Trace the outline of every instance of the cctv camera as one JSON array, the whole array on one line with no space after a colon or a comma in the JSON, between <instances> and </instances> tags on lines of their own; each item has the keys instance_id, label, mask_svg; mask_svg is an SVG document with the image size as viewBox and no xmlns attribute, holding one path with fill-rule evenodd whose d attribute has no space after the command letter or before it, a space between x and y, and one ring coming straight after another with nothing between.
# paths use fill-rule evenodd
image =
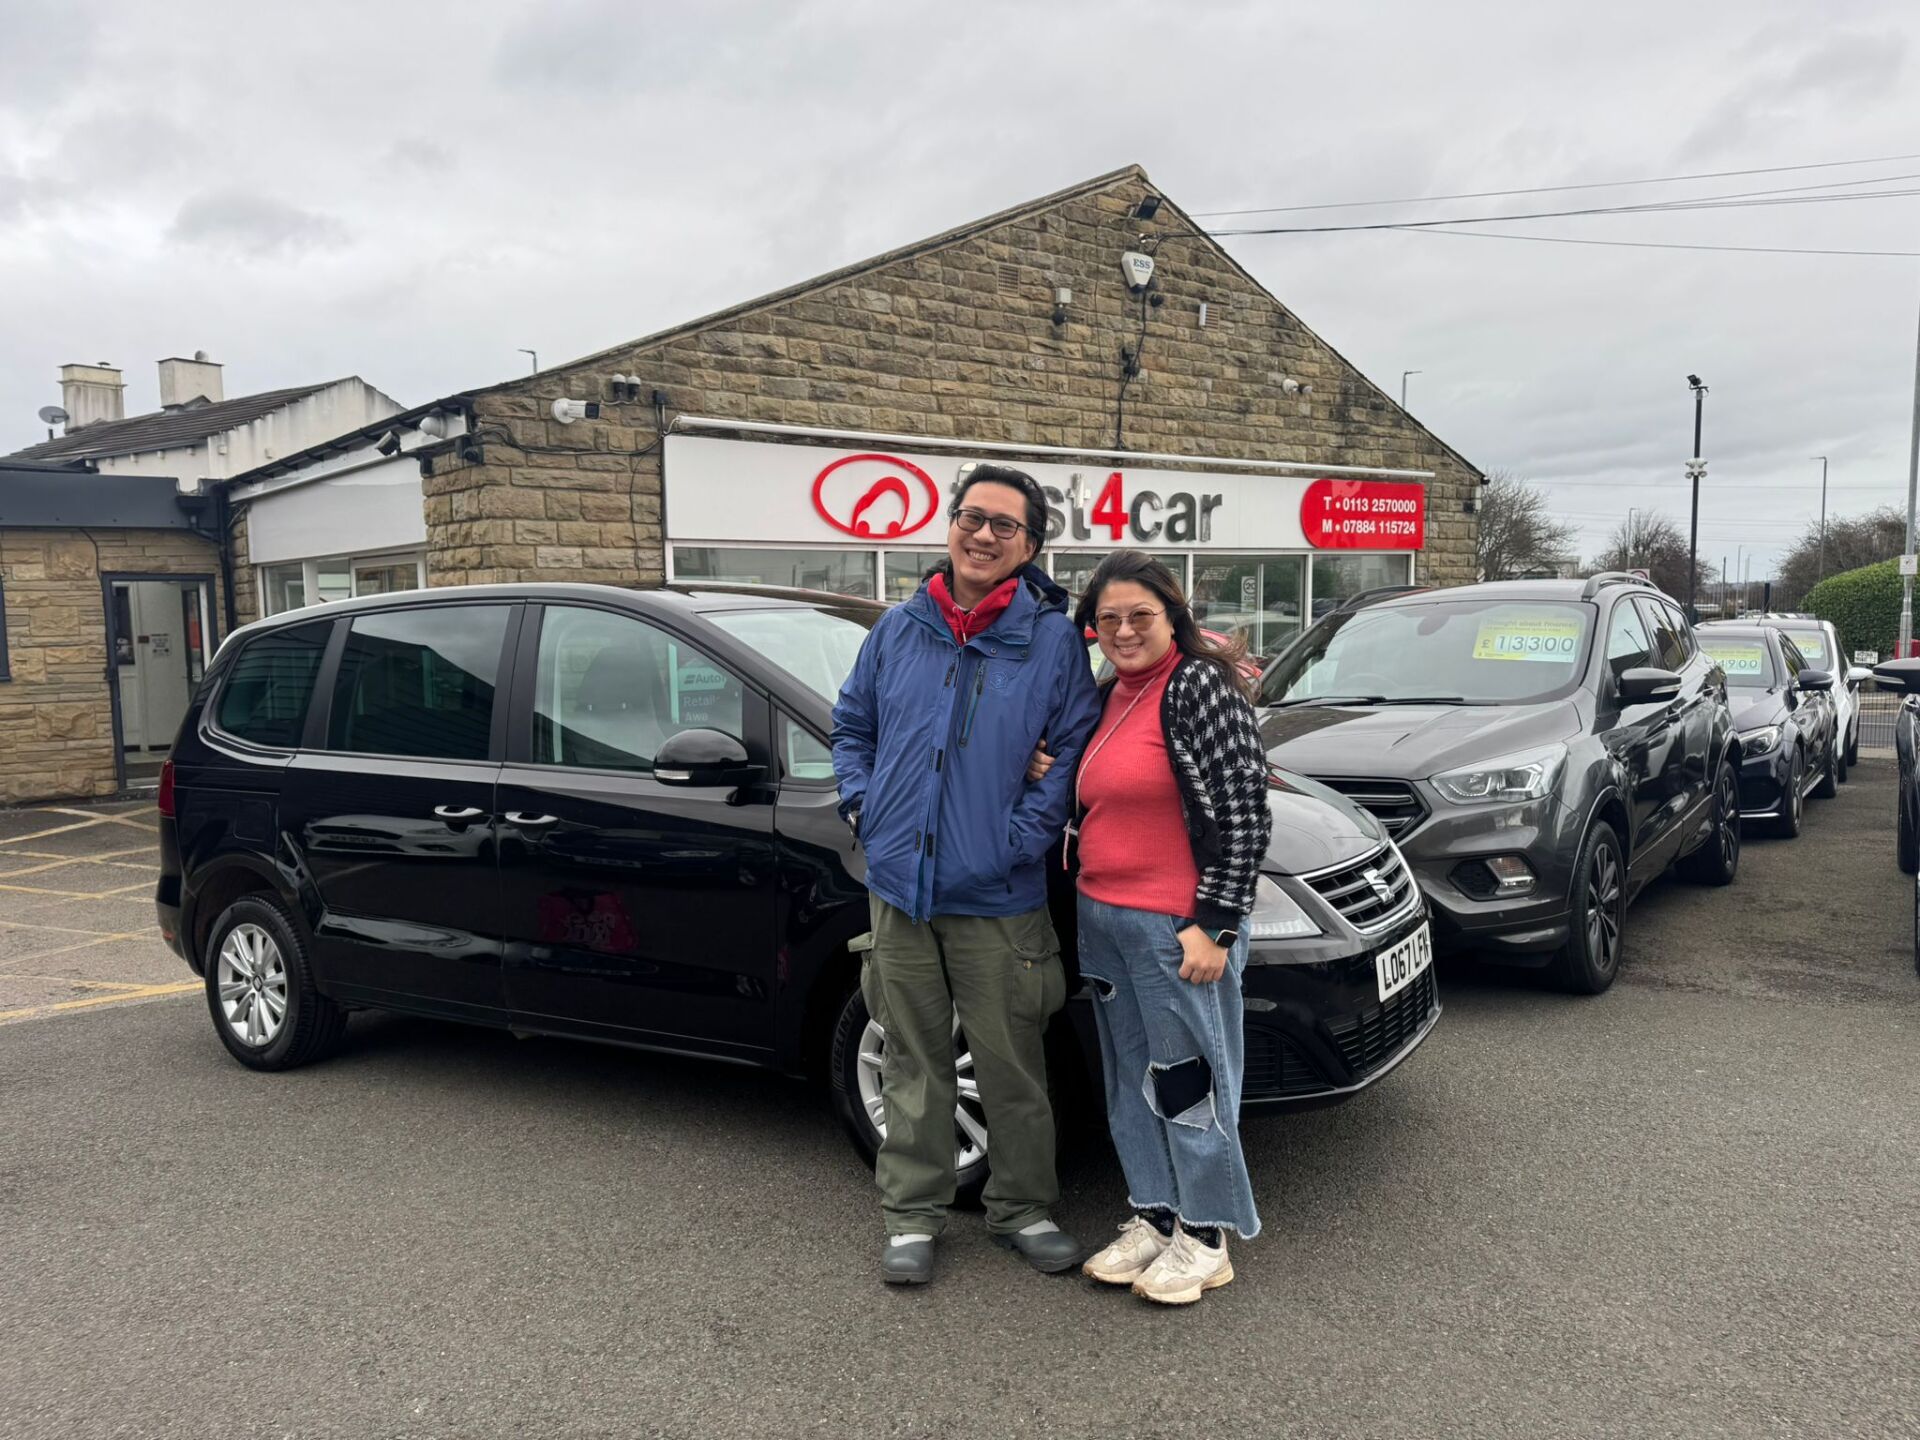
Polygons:
<instances>
[{"instance_id":1,"label":"cctv camera","mask_svg":"<svg viewBox=\"0 0 1920 1440\"><path fill-rule=\"evenodd\" d=\"M562 399L553 400L551 412L555 420L563 424L570 424L583 419L593 420L600 418L601 408L599 402Z\"/></svg>"},{"instance_id":2,"label":"cctv camera","mask_svg":"<svg viewBox=\"0 0 1920 1440\"><path fill-rule=\"evenodd\" d=\"M1691 388L1702 388L1702 382L1700 378L1697 374L1688 374L1687 379Z\"/></svg>"},{"instance_id":3,"label":"cctv camera","mask_svg":"<svg viewBox=\"0 0 1920 1440\"><path fill-rule=\"evenodd\" d=\"M399 453L402 447L400 432L396 429L389 429L377 443L376 448L380 454L390 457Z\"/></svg>"}]
</instances>

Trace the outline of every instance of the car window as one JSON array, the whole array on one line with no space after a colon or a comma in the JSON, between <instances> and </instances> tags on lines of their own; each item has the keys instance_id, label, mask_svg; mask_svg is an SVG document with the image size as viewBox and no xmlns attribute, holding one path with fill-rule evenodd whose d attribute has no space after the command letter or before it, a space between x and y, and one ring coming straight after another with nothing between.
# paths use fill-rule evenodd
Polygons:
<instances>
[{"instance_id":1,"label":"car window","mask_svg":"<svg viewBox=\"0 0 1920 1440\"><path fill-rule=\"evenodd\" d=\"M1808 665L1805 657L1793 640L1782 633L1779 637L1779 643L1786 671L1790 678L1797 678L1799 672Z\"/></svg>"},{"instance_id":2,"label":"car window","mask_svg":"<svg viewBox=\"0 0 1920 1440\"><path fill-rule=\"evenodd\" d=\"M1775 684L1774 664L1762 633L1731 634L1709 629L1699 633L1700 648L1712 662L1720 666L1729 685L1738 688L1767 688Z\"/></svg>"},{"instance_id":3,"label":"car window","mask_svg":"<svg viewBox=\"0 0 1920 1440\"><path fill-rule=\"evenodd\" d=\"M1617 677L1629 669L1644 667L1651 663L1652 649L1646 626L1636 606L1627 599L1616 605L1609 627L1607 657L1611 669Z\"/></svg>"},{"instance_id":4,"label":"car window","mask_svg":"<svg viewBox=\"0 0 1920 1440\"><path fill-rule=\"evenodd\" d=\"M1687 659L1684 645L1674 627L1672 615L1663 603L1643 598L1639 602L1649 628L1655 665L1675 672L1683 668Z\"/></svg>"},{"instance_id":5,"label":"car window","mask_svg":"<svg viewBox=\"0 0 1920 1440\"><path fill-rule=\"evenodd\" d=\"M1697 653L1696 637L1692 626L1687 620L1683 611L1678 606L1668 602L1661 602L1672 628L1673 632L1680 642L1684 661L1690 661Z\"/></svg>"},{"instance_id":6,"label":"car window","mask_svg":"<svg viewBox=\"0 0 1920 1440\"><path fill-rule=\"evenodd\" d=\"M534 709L533 761L540 764L651 772L659 749L669 737L687 729L706 728L742 736L743 691L740 682L697 649L641 620L594 609L553 606L546 608L540 630Z\"/></svg>"},{"instance_id":7,"label":"car window","mask_svg":"<svg viewBox=\"0 0 1920 1440\"><path fill-rule=\"evenodd\" d=\"M1831 659L1825 636L1819 627L1797 626L1792 628L1781 627L1781 632L1797 649L1806 665L1824 669Z\"/></svg>"},{"instance_id":8,"label":"car window","mask_svg":"<svg viewBox=\"0 0 1920 1440\"><path fill-rule=\"evenodd\" d=\"M334 687L328 730L327 749L357 753L480 761L489 755L492 715L501 656L510 607L466 605L419 608L354 617Z\"/></svg>"},{"instance_id":9,"label":"car window","mask_svg":"<svg viewBox=\"0 0 1920 1440\"><path fill-rule=\"evenodd\" d=\"M785 715L781 713L777 719L778 742L785 776L796 780L811 781L830 781L834 779L832 754L827 744Z\"/></svg>"},{"instance_id":10,"label":"car window","mask_svg":"<svg viewBox=\"0 0 1920 1440\"><path fill-rule=\"evenodd\" d=\"M733 610L708 612L706 619L777 665L828 702L836 700L871 627L882 611L876 609L823 607L768 610Z\"/></svg>"},{"instance_id":11,"label":"car window","mask_svg":"<svg viewBox=\"0 0 1920 1440\"><path fill-rule=\"evenodd\" d=\"M235 659L220 693L214 720L220 730L236 738L266 747L288 749L300 746L316 677L334 622L330 619L277 630L248 641Z\"/></svg>"}]
</instances>

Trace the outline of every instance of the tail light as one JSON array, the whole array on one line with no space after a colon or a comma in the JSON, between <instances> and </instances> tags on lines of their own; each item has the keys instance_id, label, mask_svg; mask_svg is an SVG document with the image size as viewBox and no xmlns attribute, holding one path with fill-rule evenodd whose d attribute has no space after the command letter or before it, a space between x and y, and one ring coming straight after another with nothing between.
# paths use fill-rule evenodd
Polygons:
<instances>
[{"instance_id":1,"label":"tail light","mask_svg":"<svg viewBox=\"0 0 1920 1440\"><path fill-rule=\"evenodd\" d=\"M176 813L175 796L175 766L173 760L169 759L162 764L158 783L157 806L159 814L166 818L174 818Z\"/></svg>"}]
</instances>

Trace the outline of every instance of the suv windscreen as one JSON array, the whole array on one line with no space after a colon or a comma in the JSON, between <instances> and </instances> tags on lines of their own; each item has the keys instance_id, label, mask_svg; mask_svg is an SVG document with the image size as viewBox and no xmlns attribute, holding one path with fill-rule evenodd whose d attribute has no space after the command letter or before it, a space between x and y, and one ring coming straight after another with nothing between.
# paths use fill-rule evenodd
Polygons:
<instances>
[{"instance_id":1,"label":"suv windscreen","mask_svg":"<svg viewBox=\"0 0 1920 1440\"><path fill-rule=\"evenodd\" d=\"M1532 703L1556 698L1577 683L1584 670L1594 622L1591 606L1542 600L1493 601L1463 598L1366 608L1329 618L1270 671L1261 685L1259 704L1271 705L1347 699L1375 703L1445 702L1476 704Z\"/></svg>"},{"instance_id":2,"label":"suv windscreen","mask_svg":"<svg viewBox=\"0 0 1920 1440\"><path fill-rule=\"evenodd\" d=\"M1780 631L1789 638L1804 658L1807 665L1816 668L1828 668L1832 659L1824 632L1819 626L1779 626Z\"/></svg>"},{"instance_id":3,"label":"suv windscreen","mask_svg":"<svg viewBox=\"0 0 1920 1440\"><path fill-rule=\"evenodd\" d=\"M857 658L862 643L881 612L852 608L840 609L731 610L708 612L706 619L776 665L829 702L835 701Z\"/></svg>"},{"instance_id":4,"label":"suv windscreen","mask_svg":"<svg viewBox=\"0 0 1920 1440\"><path fill-rule=\"evenodd\" d=\"M1740 688L1769 688L1776 683L1773 661L1763 636L1758 634L1729 634L1709 629L1696 632L1701 651L1723 670L1728 686Z\"/></svg>"}]
</instances>

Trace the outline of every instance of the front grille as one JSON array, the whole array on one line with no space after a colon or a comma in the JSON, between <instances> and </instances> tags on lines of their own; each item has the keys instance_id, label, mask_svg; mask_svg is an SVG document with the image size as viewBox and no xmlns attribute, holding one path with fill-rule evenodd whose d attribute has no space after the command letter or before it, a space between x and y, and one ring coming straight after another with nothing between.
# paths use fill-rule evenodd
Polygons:
<instances>
[{"instance_id":1,"label":"front grille","mask_svg":"<svg viewBox=\"0 0 1920 1440\"><path fill-rule=\"evenodd\" d=\"M1301 878L1346 921L1364 933L1382 928L1400 917L1417 902L1418 891L1413 876L1395 848L1389 845L1354 863Z\"/></svg>"},{"instance_id":2,"label":"front grille","mask_svg":"<svg viewBox=\"0 0 1920 1440\"><path fill-rule=\"evenodd\" d=\"M1415 788L1409 782L1384 779L1361 779L1342 777L1312 776L1315 780L1337 791L1375 815L1391 837L1396 839L1422 822L1427 816L1427 806Z\"/></svg>"},{"instance_id":3,"label":"front grille","mask_svg":"<svg viewBox=\"0 0 1920 1440\"><path fill-rule=\"evenodd\" d=\"M1250 1023L1246 1028L1245 1057L1242 1088L1243 1099L1261 1099L1313 1094L1332 1088L1331 1082L1321 1075L1284 1034Z\"/></svg>"},{"instance_id":4,"label":"front grille","mask_svg":"<svg viewBox=\"0 0 1920 1440\"><path fill-rule=\"evenodd\" d=\"M1437 1004L1434 970L1431 964L1417 978L1383 1004L1327 1025L1356 1081L1366 1077L1406 1045L1420 1029Z\"/></svg>"}]
</instances>

